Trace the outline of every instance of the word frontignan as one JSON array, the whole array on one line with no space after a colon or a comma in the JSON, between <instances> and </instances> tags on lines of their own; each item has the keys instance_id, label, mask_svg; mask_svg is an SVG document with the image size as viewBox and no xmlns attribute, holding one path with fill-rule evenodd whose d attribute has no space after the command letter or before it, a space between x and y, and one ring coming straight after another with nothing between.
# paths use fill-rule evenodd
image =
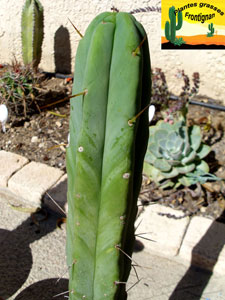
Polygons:
<instances>
[{"instance_id":1,"label":"word frontignan","mask_svg":"<svg viewBox=\"0 0 225 300\"><path fill-rule=\"evenodd\" d=\"M209 20L215 17L215 13L211 14L209 14L203 15L202 13L194 15L195 14L189 14L187 11L185 14L185 17L194 21L197 21L203 23L207 20Z\"/></svg>"}]
</instances>

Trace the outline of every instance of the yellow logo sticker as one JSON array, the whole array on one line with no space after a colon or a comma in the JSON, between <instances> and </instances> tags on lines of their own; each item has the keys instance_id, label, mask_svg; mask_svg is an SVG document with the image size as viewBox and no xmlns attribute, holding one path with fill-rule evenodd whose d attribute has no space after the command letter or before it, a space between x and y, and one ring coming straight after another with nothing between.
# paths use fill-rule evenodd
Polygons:
<instances>
[{"instance_id":1,"label":"yellow logo sticker","mask_svg":"<svg viewBox=\"0 0 225 300\"><path fill-rule=\"evenodd\" d=\"M161 49L176 49L180 50L187 49L225 49L225 1L218 0L210 1L209 0L203 1L169 0L161 0L162 6L161 29Z\"/></svg>"}]
</instances>

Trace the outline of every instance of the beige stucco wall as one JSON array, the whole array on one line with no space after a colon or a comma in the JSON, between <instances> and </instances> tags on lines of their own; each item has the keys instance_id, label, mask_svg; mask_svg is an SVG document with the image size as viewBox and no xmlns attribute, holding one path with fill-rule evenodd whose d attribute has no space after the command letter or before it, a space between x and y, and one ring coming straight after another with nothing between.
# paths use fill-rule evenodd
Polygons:
<instances>
[{"instance_id":1,"label":"beige stucco wall","mask_svg":"<svg viewBox=\"0 0 225 300\"><path fill-rule=\"evenodd\" d=\"M174 51L168 50L161 50L161 13L153 12L155 13L142 13L136 14L136 18L143 24L148 34L151 56L152 66L161 68L165 71L169 84L170 90L178 92L182 82L177 80L175 76L177 69L184 69L187 74L191 76L193 72L199 72L201 80L200 94L208 96L225 102L225 51L221 50L213 50L209 51L199 50ZM116 6L121 11L130 11L137 8L156 5L161 6L160 1L154 0L149 1L143 0L136 0L132 1L122 0L94 0L90 1L86 0L81 1L75 0L57 0L53 1L45 0L40 0L44 7L45 23L45 34L44 38L42 59L40 67L46 71L55 71L54 51L55 33L62 26L68 29L70 38L72 69L77 46L79 41L79 37L75 32L68 19L69 18L79 29L83 33L92 19L99 13L105 11L109 11L112 6ZM21 53L21 26L20 28L22 6L25 0L0 0L0 63L10 63L14 54L18 60L22 60ZM59 47L63 47L64 41L62 40L60 46L60 35L58 41Z\"/></svg>"}]
</instances>

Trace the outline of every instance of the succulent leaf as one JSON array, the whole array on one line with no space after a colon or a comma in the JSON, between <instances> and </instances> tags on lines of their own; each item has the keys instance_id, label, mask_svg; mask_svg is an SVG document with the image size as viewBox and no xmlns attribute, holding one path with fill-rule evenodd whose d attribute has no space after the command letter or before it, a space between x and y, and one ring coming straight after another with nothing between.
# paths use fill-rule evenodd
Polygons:
<instances>
[{"instance_id":1,"label":"succulent leaf","mask_svg":"<svg viewBox=\"0 0 225 300\"><path fill-rule=\"evenodd\" d=\"M166 172L170 171L172 167L171 166L165 159L156 159L154 162L154 166L161 171Z\"/></svg>"},{"instance_id":2,"label":"succulent leaf","mask_svg":"<svg viewBox=\"0 0 225 300\"><path fill-rule=\"evenodd\" d=\"M157 142L163 139L165 139L168 134L169 133L165 130L160 129L156 131L154 135L155 142L156 140Z\"/></svg>"},{"instance_id":3,"label":"succulent leaf","mask_svg":"<svg viewBox=\"0 0 225 300\"><path fill-rule=\"evenodd\" d=\"M191 163L187 164L183 166L177 166L176 168L180 175L181 174L185 174L190 172L194 170L196 166L195 163Z\"/></svg>"},{"instance_id":4,"label":"succulent leaf","mask_svg":"<svg viewBox=\"0 0 225 300\"><path fill-rule=\"evenodd\" d=\"M167 140L165 139L161 139L163 140L158 141L160 148L165 149L166 147ZM159 152L162 153L162 150Z\"/></svg>"},{"instance_id":5,"label":"succulent leaf","mask_svg":"<svg viewBox=\"0 0 225 300\"><path fill-rule=\"evenodd\" d=\"M189 127L188 132L190 138L190 142L192 149L194 149L196 151L198 150L201 144L201 142L202 136L200 127L196 125Z\"/></svg>"},{"instance_id":6,"label":"succulent leaf","mask_svg":"<svg viewBox=\"0 0 225 300\"><path fill-rule=\"evenodd\" d=\"M196 152L199 159L201 159L208 155L211 150L211 149L208 145L202 144L201 144L199 148Z\"/></svg>"},{"instance_id":7,"label":"succulent leaf","mask_svg":"<svg viewBox=\"0 0 225 300\"><path fill-rule=\"evenodd\" d=\"M198 162L196 165L196 170L200 170L206 173L210 172L209 171L209 167L207 163L203 160L199 161Z\"/></svg>"},{"instance_id":8,"label":"succulent leaf","mask_svg":"<svg viewBox=\"0 0 225 300\"><path fill-rule=\"evenodd\" d=\"M182 164L184 165L191 162L196 159L196 152L193 150L192 150L187 154L188 155L184 157L181 161Z\"/></svg>"},{"instance_id":9,"label":"succulent leaf","mask_svg":"<svg viewBox=\"0 0 225 300\"><path fill-rule=\"evenodd\" d=\"M148 149L149 147L150 152L156 157L159 158L163 157L162 156L159 150L158 144L155 142L151 142L153 143L150 143Z\"/></svg>"},{"instance_id":10,"label":"succulent leaf","mask_svg":"<svg viewBox=\"0 0 225 300\"><path fill-rule=\"evenodd\" d=\"M157 158L152 154L153 153L147 150L145 157L145 161L149 163L150 164L154 164L154 162Z\"/></svg>"},{"instance_id":11,"label":"succulent leaf","mask_svg":"<svg viewBox=\"0 0 225 300\"><path fill-rule=\"evenodd\" d=\"M177 169L178 168L172 168L171 171L167 172L161 172L161 174L164 178L169 179L169 178L173 178L179 175L179 173Z\"/></svg>"}]
</instances>

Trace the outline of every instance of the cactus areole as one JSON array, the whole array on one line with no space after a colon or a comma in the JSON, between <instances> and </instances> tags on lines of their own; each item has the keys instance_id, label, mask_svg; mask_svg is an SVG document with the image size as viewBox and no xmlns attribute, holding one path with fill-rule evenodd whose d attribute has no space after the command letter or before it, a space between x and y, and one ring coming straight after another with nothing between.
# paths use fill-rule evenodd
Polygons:
<instances>
[{"instance_id":1,"label":"cactus areole","mask_svg":"<svg viewBox=\"0 0 225 300\"><path fill-rule=\"evenodd\" d=\"M127 257L132 255L134 240L134 223L137 211L137 200L141 184L143 161L147 146L149 132L148 127L148 108L150 100L150 62L148 44L146 33L141 24L130 14L119 12L106 12L99 15L91 22L84 36L80 41L76 56L73 94L82 94L71 100L70 131L70 143L67 149L68 196L67 241L67 260L69 268L69 300L87 299L94 300L127 299L126 284L131 267L131 260Z\"/></svg>"}]
</instances>

